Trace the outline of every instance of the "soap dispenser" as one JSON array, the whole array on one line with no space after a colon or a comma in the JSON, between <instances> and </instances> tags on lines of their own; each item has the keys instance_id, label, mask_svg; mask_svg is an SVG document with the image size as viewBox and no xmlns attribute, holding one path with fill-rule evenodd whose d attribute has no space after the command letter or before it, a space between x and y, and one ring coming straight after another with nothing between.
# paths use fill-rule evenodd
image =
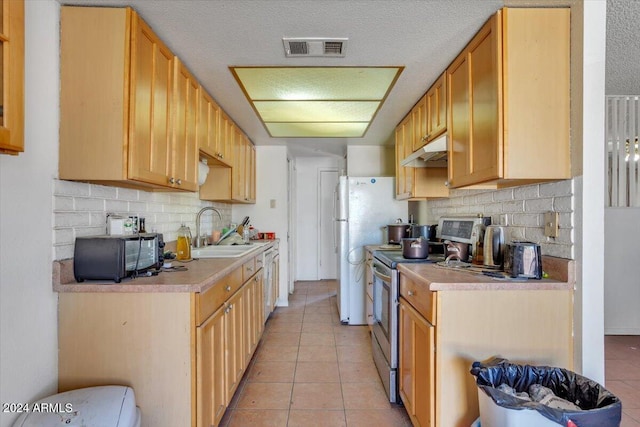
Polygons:
<instances>
[{"instance_id":1,"label":"soap dispenser","mask_svg":"<svg viewBox=\"0 0 640 427\"><path fill-rule=\"evenodd\" d=\"M185 224L182 224L178 231L177 243L176 252L176 260L187 260L191 259L191 242L192 238L190 230Z\"/></svg>"}]
</instances>

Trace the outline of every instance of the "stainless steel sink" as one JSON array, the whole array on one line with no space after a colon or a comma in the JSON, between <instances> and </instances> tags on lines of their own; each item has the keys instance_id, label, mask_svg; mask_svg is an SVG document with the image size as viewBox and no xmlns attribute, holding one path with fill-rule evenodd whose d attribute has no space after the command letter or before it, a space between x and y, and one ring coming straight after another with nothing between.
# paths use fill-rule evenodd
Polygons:
<instances>
[{"instance_id":1,"label":"stainless steel sink","mask_svg":"<svg viewBox=\"0 0 640 427\"><path fill-rule=\"evenodd\" d=\"M198 248L192 248L191 254L193 258L234 258L243 256L269 243L263 242L259 242L253 243L253 242L247 245L215 245Z\"/></svg>"}]
</instances>

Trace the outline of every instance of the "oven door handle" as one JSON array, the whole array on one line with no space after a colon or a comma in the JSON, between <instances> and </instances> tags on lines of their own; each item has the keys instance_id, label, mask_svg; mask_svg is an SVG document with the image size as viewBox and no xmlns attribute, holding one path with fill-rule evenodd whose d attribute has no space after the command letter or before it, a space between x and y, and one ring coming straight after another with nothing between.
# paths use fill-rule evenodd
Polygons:
<instances>
[{"instance_id":1,"label":"oven door handle","mask_svg":"<svg viewBox=\"0 0 640 427\"><path fill-rule=\"evenodd\" d=\"M385 275L381 273L376 269L375 270L376 264L374 264L374 272L373 270L374 275L381 279L382 280L387 283L391 283L392 279L391 280L391 276Z\"/></svg>"}]
</instances>

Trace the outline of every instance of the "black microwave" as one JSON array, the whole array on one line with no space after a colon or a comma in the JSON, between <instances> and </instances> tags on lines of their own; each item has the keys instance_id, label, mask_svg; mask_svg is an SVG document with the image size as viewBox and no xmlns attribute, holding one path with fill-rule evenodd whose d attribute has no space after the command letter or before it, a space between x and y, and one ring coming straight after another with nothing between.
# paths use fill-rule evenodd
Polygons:
<instances>
[{"instance_id":1,"label":"black microwave","mask_svg":"<svg viewBox=\"0 0 640 427\"><path fill-rule=\"evenodd\" d=\"M125 278L137 275L150 270L160 268L163 263L163 251L164 245L162 234L154 233L143 233L139 234L118 236L103 235L97 236L77 237L75 241L73 269L76 282L82 282L86 280L113 280L118 283Z\"/></svg>"}]
</instances>

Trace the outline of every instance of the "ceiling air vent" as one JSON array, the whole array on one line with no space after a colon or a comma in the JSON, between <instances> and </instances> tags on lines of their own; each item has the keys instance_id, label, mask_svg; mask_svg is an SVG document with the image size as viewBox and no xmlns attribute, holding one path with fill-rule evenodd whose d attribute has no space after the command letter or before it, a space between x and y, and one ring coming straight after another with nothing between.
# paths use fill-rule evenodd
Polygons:
<instances>
[{"instance_id":1,"label":"ceiling air vent","mask_svg":"<svg viewBox=\"0 0 640 427\"><path fill-rule=\"evenodd\" d=\"M286 57L345 57L347 38L283 38L283 41Z\"/></svg>"}]
</instances>

